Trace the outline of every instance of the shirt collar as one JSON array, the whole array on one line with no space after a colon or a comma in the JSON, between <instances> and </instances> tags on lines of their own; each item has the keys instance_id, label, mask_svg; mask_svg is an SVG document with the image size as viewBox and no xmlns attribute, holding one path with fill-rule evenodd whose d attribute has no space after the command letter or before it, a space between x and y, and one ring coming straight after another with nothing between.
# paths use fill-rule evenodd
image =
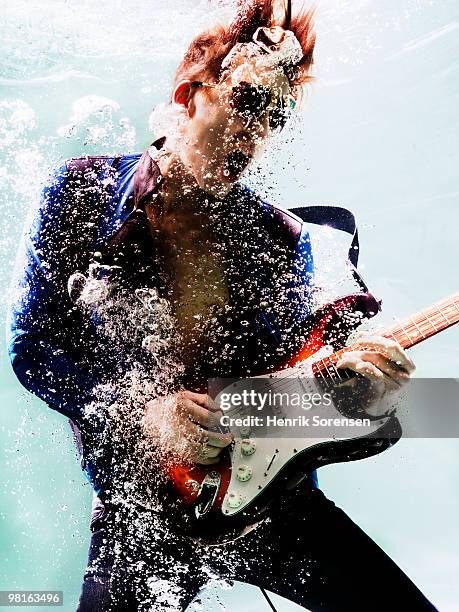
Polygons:
<instances>
[{"instance_id":1,"label":"shirt collar","mask_svg":"<svg viewBox=\"0 0 459 612\"><path fill-rule=\"evenodd\" d=\"M142 155L135 173L134 182L134 210L144 210L146 204L158 190L164 180L159 167L155 160L152 158L147 149ZM166 137L162 137L151 144L159 151L164 144Z\"/></svg>"}]
</instances>

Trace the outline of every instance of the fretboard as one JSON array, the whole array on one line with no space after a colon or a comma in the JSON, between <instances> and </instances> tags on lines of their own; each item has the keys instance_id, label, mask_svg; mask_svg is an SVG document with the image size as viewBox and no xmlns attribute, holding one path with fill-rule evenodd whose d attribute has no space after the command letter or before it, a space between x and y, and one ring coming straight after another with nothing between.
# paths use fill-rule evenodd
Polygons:
<instances>
[{"instance_id":1,"label":"fretboard","mask_svg":"<svg viewBox=\"0 0 459 612\"><path fill-rule=\"evenodd\" d=\"M396 340L404 349L409 348L458 323L459 319L459 293L444 299L430 307L407 318L390 328L378 332L379 335ZM349 379L353 375L349 370L336 368L336 364L344 352L355 350L351 345L342 349L314 363L312 369L315 376L321 378L324 382L332 380L333 382Z\"/></svg>"}]
</instances>

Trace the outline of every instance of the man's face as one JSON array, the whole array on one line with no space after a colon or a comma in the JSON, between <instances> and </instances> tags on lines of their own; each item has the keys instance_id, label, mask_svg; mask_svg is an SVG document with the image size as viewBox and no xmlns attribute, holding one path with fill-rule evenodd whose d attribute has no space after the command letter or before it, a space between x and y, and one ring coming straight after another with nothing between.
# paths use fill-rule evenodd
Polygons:
<instances>
[{"instance_id":1,"label":"man's face","mask_svg":"<svg viewBox=\"0 0 459 612\"><path fill-rule=\"evenodd\" d=\"M270 133L269 118L273 103L265 111L262 104L259 115L241 112L241 106L234 102L238 91L232 80L228 79L214 87L192 86L188 108L188 119L183 150L183 160L190 169L200 188L218 198L224 197L253 159L259 155ZM289 93L289 81L284 75L278 75L270 78L269 83L262 83L273 95L273 100L284 99ZM257 80L258 87L261 80Z\"/></svg>"}]
</instances>

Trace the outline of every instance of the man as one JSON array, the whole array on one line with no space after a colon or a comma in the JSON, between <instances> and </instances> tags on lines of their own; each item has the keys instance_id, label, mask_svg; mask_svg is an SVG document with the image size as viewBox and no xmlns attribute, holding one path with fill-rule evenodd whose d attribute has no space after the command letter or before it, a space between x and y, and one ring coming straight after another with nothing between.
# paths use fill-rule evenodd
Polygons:
<instances>
[{"instance_id":1,"label":"man","mask_svg":"<svg viewBox=\"0 0 459 612\"><path fill-rule=\"evenodd\" d=\"M196 37L177 71L171 104L159 118L163 126L161 136L143 155L72 160L59 171L44 192L42 204L26 241L26 266L12 315L10 354L14 370L22 384L71 420L82 452L82 462L97 494L91 524L93 537L78 611L129 610L182 610L211 578L241 579L271 590L313 610L434 610L404 573L340 510L321 493L312 474L293 492L275 501L266 520L242 539L214 550L183 536L180 503L173 499L164 474L172 457L199 464L216 464L232 437L208 429L210 406L203 388L209 376L242 376L272 368L300 342L302 325L312 310L313 260L307 231L295 216L284 214L238 183L238 178L275 132L281 130L301 98L301 87L309 78L315 40L310 12L291 17L290 3L241 2L234 22ZM398 343L376 336L366 336L337 365L353 369L371 381L378 396L405 383L415 367Z\"/></svg>"}]
</instances>

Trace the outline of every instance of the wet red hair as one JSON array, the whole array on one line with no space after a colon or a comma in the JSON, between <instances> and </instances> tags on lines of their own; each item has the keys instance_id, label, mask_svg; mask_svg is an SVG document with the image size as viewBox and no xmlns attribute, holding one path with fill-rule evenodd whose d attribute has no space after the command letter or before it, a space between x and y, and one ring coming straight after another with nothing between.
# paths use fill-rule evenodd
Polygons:
<instances>
[{"instance_id":1,"label":"wet red hair","mask_svg":"<svg viewBox=\"0 0 459 612\"><path fill-rule=\"evenodd\" d=\"M235 44L249 42L258 27L269 27L273 25L282 25L284 29L292 31L300 43L303 51L303 56L289 77L291 85L302 85L311 80L310 72L313 62L313 54L315 43L315 34L313 21L314 11L302 9L295 16L291 16L291 0L285 0L285 15L281 23L273 23L273 7L277 0L239 0L236 16L230 24L226 26L220 25L197 36L191 43L182 61L177 69L174 81L174 86L182 80L215 82L219 80L223 60Z\"/></svg>"}]
</instances>

